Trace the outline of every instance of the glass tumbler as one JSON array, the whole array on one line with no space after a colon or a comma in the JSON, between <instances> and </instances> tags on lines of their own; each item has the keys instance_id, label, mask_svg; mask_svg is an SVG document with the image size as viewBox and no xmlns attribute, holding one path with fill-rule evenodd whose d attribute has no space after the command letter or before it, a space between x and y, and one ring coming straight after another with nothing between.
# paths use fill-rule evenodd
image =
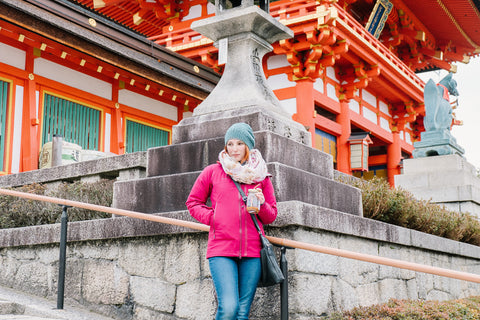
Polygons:
<instances>
[{"instance_id":1,"label":"glass tumbler","mask_svg":"<svg viewBox=\"0 0 480 320\"><path fill-rule=\"evenodd\" d=\"M251 189L248 191L247 202L247 211L254 214L258 213L260 209L260 200L257 198L256 193L259 192L255 189Z\"/></svg>"}]
</instances>

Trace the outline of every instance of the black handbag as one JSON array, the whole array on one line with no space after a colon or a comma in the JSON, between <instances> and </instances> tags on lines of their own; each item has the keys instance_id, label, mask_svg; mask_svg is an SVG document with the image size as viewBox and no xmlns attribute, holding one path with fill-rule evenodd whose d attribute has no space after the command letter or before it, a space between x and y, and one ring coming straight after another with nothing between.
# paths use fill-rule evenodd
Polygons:
<instances>
[{"instance_id":1,"label":"black handbag","mask_svg":"<svg viewBox=\"0 0 480 320\"><path fill-rule=\"evenodd\" d=\"M262 287L272 286L280 283L285 280L284 275L281 270L278 264L277 258L272 245L266 237L262 233L259 226L254 214L250 213L250 215L259 234L262 245L261 253L261 276L257 286ZM232 179L241 195L244 202L247 203L247 198L240 186L239 183Z\"/></svg>"}]
</instances>

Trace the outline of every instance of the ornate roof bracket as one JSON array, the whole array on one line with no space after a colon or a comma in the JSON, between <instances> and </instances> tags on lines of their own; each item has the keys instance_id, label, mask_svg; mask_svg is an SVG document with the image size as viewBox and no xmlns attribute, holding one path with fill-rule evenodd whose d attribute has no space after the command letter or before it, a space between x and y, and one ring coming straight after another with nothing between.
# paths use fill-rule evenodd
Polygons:
<instances>
[{"instance_id":1,"label":"ornate roof bracket","mask_svg":"<svg viewBox=\"0 0 480 320\"><path fill-rule=\"evenodd\" d=\"M292 71L289 77L292 81L307 79L313 80L317 78L322 74L324 69L334 65L336 60L340 58L340 56L348 51L349 46L347 41L343 39L338 40L337 36L332 27L324 25L315 28L313 27L305 28L303 35L296 34L296 41L290 39L282 40L278 43L274 45L274 53L279 54L285 54L287 59L290 64Z\"/></svg>"},{"instance_id":2,"label":"ornate roof bracket","mask_svg":"<svg viewBox=\"0 0 480 320\"><path fill-rule=\"evenodd\" d=\"M327 25L323 25L316 28L311 27L309 28L305 28L304 32L307 40L310 44L314 46L321 45L333 45L336 41L336 36L333 29Z\"/></svg>"},{"instance_id":3,"label":"ornate roof bracket","mask_svg":"<svg viewBox=\"0 0 480 320\"><path fill-rule=\"evenodd\" d=\"M181 2L166 0L157 0L153 2L144 0L136 0L136 4L141 8L132 16L133 25L139 25L153 15L157 18L166 20L176 18L180 18L188 15L190 7L185 1ZM100 9L108 7L112 7L118 5L122 2L127 2L124 0L93 0L93 7L96 9Z\"/></svg>"},{"instance_id":4,"label":"ornate roof bracket","mask_svg":"<svg viewBox=\"0 0 480 320\"><path fill-rule=\"evenodd\" d=\"M390 0L394 5L397 10L391 10L397 12L400 20L403 19L402 26L406 26L409 25L413 27L417 30L420 30L425 33L425 41L430 44L434 46L434 40L435 38L420 20L418 20L416 16L411 12L409 8L405 6L401 0Z\"/></svg>"},{"instance_id":5,"label":"ornate roof bracket","mask_svg":"<svg viewBox=\"0 0 480 320\"><path fill-rule=\"evenodd\" d=\"M462 63L467 64L470 62L470 56L463 54L453 53L455 52L449 51L445 51L444 53L445 59L456 61L458 61Z\"/></svg>"},{"instance_id":6,"label":"ornate roof bracket","mask_svg":"<svg viewBox=\"0 0 480 320\"><path fill-rule=\"evenodd\" d=\"M335 67L337 77L340 81L341 85L336 85L336 94L340 101L348 101L354 97L358 90L366 88L371 80L376 77L380 76L380 68L378 65L374 65L367 68L365 63L361 60L359 63L352 65L352 67Z\"/></svg>"},{"instance_id":7,"label":"ornate roof bracket","mask_svg":"<svg viewBox=\"0 0 480 320\"><path fill-rule=\"evenodd\" d=\"M421 106L413 101L410 100L403 103L399 103L394 105L390 105L389 109L392 115L392 119L390 121L390 129L394 132L403 131L407 123L413 124L417 119L420 114Z\"/></svg>"},{"instance_id":8,"label":"ornate roof bracket","mask_svg":"<svg viewBox=\"0 0 480 320\"><path fill-rule=\"evenodd\" d=\"M444 60L442 60L432 57L431 58L427 57L426 61L430 64L442 69L446 70L450 72L455 73L457 72L457 66L450 63Z\"/></svg>"}]
</instances>

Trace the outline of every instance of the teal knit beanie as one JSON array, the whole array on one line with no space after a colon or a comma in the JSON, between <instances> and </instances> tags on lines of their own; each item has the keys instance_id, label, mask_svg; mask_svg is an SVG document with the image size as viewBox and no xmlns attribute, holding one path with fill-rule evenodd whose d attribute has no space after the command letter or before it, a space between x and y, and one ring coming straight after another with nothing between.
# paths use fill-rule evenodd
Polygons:
<instances>
[{"instance_id":1,"label":"teal knit beanie","mask_svg":"<svg viewBox=\"0 0 480 320\"><path fill-rule=\"evenodd\" d=\"M237 139L243 141L251 151L254 148L255 144L255 139L252 128L247 124L245 123L235 123L228 129L225 135L225 146L229 140L233 139Z\"/></svg>"}]
</instances>

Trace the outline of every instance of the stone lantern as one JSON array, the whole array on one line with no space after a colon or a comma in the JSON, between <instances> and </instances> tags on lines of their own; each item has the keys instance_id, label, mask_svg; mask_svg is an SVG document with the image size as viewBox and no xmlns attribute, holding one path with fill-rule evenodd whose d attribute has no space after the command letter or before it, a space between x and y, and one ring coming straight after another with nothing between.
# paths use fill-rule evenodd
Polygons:
<instances>
[{"instance_id":1,"label":"stone lantern","mask_svg":"<svg viewBox=\"0 0 480 320\"><path fill-rule=\"evenodd\" d=\"M193 139L217 137L222 136L231 123L241 121L249 123L255 131L268 130L302 143L311 146L311 136L301 124L292 120L290 115L282 109L279 101L269 86L263 71L262 61L265 54L273 50L272 43L285 39L293 37L293 31L278 21L269 14L269 0L260 0L259 6L252 0L215 0L216 12L215 16L192 22L191 28L213 41L215 46L219 49L218 57L219 65L226 64L222 76L216 87L203 102L194 109L192 117L183 119L173 130L172 143L179 143ZM207 121L216 123L207 128L203 125Z\"/></svg>"},{"instance_id":2,"label":"stone lantern","mask_svg":"<svg viewBox=\"0 0 480 320\"><path fill-rule=\"evenodd\" d=\"M368 171L369 144L372 144L372 141L367 132L363 132L361 133L352 133L348 139L350 147L350 166L352 171Z\"/></svg>"}]
</instances>

